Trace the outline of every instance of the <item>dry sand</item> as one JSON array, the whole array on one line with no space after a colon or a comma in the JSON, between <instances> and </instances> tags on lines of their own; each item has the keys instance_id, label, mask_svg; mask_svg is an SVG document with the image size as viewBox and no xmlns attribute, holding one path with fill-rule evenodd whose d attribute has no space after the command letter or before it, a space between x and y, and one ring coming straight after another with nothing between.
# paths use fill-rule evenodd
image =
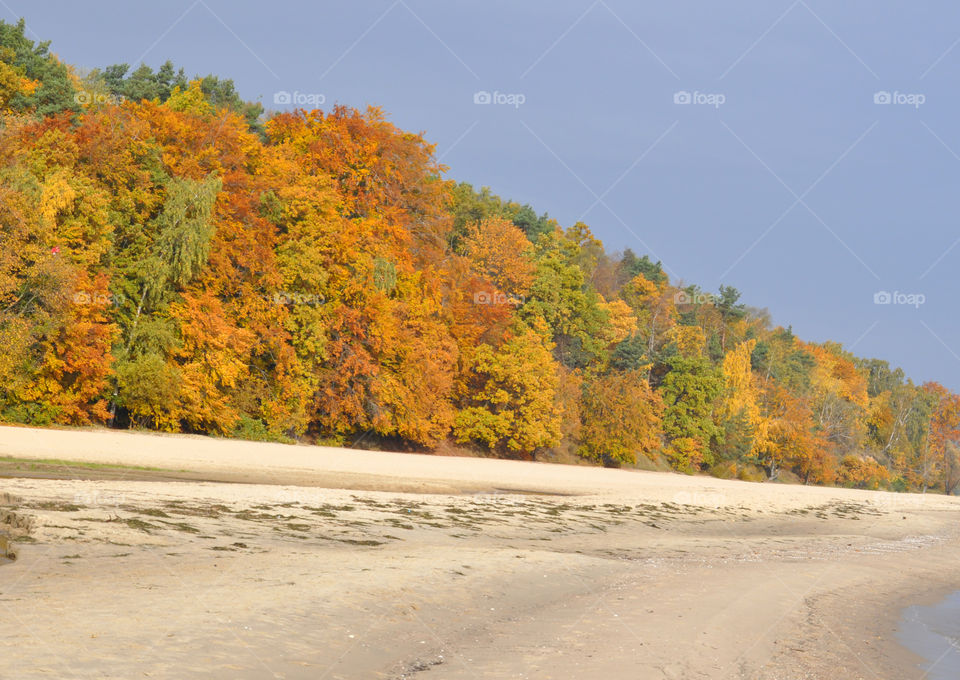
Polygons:
<instances>
[{"instance_id":1,"label":"dry sand","mask_svg":"<svg viewBox=\"0 0 960 680\"><path fill-rule=\"evenodd\" d=\"M678 475L478 459L464 459L111 432L41 430L1 427L0 456L161 468L157 470L111 469L25 463L0 483L0 520L19 525L18 560L0 567L0 678L170 678L401 679L543 678L600 680L706 678L905 680L924 676L914 657L893 642L900 606L932 600L960 586L957 498L733 482Z\"/></svg>"}]
</instances>

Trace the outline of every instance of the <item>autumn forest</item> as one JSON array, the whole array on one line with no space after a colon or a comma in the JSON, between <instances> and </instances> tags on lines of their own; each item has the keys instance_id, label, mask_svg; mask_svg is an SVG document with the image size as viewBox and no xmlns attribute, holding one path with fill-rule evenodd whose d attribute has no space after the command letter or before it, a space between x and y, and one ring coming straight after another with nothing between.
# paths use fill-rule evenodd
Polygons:
<instances>
[{"instance_id":1,"label":"autumn forest","mask_svg":"<svg viewBox=\"0 0 960 680\"><path fill-rule=\"evenodd\" d=\"M916 384L883 360L857 357L836 343L808 343L741 300L741 292L724 285L714 294L669 277L660 263L630 251L609 253L586 224L561 225L544 213L450 178L424 135L399 130L378 107L268 113L239 97L231 81L215 76L189 78L169 61L157 68L114 65L82 74L24 35L24 24L0 23L0 421L34 425L109 426L277 441L428 451L439 448L503 457L659 468L731 478L952 493L960 482L960 397L937 383Z\"/></svg>"}]
</instances>

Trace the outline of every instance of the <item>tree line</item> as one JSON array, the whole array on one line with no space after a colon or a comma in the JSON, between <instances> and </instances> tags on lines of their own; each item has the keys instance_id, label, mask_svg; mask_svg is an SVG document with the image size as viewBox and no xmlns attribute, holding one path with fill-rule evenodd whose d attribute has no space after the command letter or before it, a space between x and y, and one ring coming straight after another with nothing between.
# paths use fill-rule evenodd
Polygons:
<instances>
[{"instance_id":1,"label":"tree line","mask_svg":"<svg viewBox=\"0 0 960 680\"><path fill-rule=\"evenodd\" d=\"M605 465L633 465L644 459L685 472L707 471L718 476L952 493L960 481L960 397L936 383L917 385L883 360L856 357L837 343L807 343L740 301L740 292L724 285L714 294L669 278L660 263L631 252L609 253L583 222L564 227L544 213L449 179L424 136L395 128L379 108L274 113L240 99L231 81L212 76L188 78L169 61L156 70L119 64L81 75L24 35L24 24L0 24L0 421L32 424L97 424L281 441L305 440L357 445L372 438L384 445L423 450L453 443L509 458L577 457Z\"/></svg>"}]
</instances>

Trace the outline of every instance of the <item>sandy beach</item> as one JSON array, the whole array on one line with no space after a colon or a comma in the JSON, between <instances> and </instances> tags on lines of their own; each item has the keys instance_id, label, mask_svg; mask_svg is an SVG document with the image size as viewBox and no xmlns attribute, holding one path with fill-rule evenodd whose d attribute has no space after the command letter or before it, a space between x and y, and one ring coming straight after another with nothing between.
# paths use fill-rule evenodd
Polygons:
<instances>
[{"instance_id":1,"label":"sandy beach","mask_svg":"<svg viewBox=\"0 0 960 680\"><path fill-rule=\"evenodd\" d=\"M895 631L904 605L931 602L960 586L959 501L948 497L724 481L701 477L572 466L249 443L193 437L2 427L0 431L0 511L18 558L0 567L0 678L460 678L695 679L921 679L920 660L896 644Z\"/></svg>"}]
</instances>

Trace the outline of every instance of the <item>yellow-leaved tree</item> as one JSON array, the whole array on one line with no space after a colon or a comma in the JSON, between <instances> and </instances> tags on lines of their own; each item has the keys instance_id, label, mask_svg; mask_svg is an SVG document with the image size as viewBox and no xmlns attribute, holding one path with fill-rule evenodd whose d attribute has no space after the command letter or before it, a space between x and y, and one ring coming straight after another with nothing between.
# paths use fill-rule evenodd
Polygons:
<instances>
[{"instance_id":1,"label":"yellow-leaved tree","mask_svg":"<svg viewBox=\"0 0 960 680\"><path fill-rule=\"evenodd\" d=\"M542 322L537 329L518 322L499 347L484 344L477 348L470 370L468 397L455 419L454 432L459 442L476 441L499 453L525 458L533 457L537 449L556 445L560 440L561 410L557 404L558 366L551 353L552 343L545 337L546 327Z\"/></svg>"},{"instance_id":2,"label":"yellow-leaved tree","mask_svg":"<svg viewBox=\"0 0 960 680\"><path fill-rule=\"evenodd\" d=\"M661 443L660 436L664 404L659 395L651 389L642 369L598 376L584 383L581 404L580 453L582 457L609 465L616 465L620 463L636 463L638 453L651 458Z\"/></svg>"},{"instance_id":3,"label":"yellow-leaved tree","mask_svg":"<svg viewBox=\"0 0 960 680\"><path fill-rule=\"evenodd\" d=\"M749 340L740 343L733 349L727 352L722 361L722 370L724 381L724 391L720 402L718 415L721 421L737 421L742 433L752 439L760 421L760 413L758 405L758 392L751 367L751 353L756 345L756 340Z\"/></svg>"}]
</instances>

